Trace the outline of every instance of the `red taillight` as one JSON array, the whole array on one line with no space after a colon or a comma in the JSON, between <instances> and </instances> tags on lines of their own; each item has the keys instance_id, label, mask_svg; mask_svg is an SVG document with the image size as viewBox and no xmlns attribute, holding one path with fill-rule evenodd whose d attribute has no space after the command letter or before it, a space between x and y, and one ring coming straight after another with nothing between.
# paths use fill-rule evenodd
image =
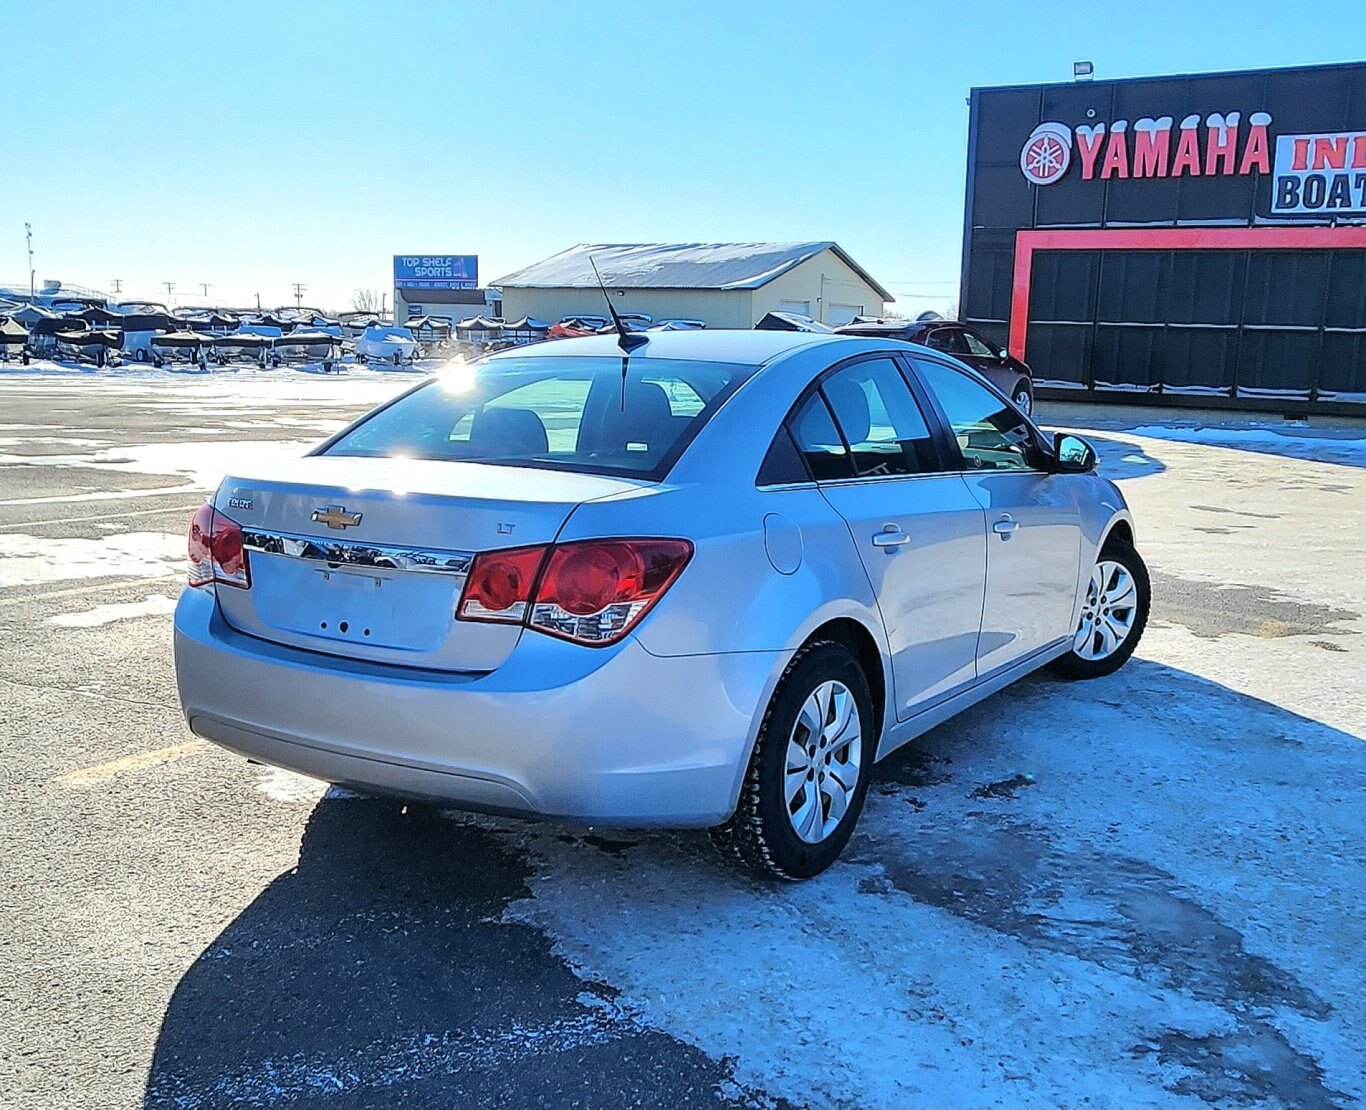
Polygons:
<instances>
[{"instance_id":1,"label":"red taillight","mask_svg":"<svg viewBox=\"0 0 1366 1110\"><path fill-rule=\"evenodd\" d=\"M634 627L680 575L694 551L689 541L670 539L611 539L482 553L476 557L456 614L462 619L522 623L552 635L593 646L604 646L620 640Z\"/></svg>"},{"instance_id":2,"label":"red taillight","mask_svg":"<svg viewBox=\"0 0 1366 1110\"><path fill-rule=\"evenodd\" d=\"M544 545L483 553L476 556L468 577L457 612L461 619L513 623L522 623L525 619L538 573L547 549Z\"/></svg>"},{"instance_id":3,"label":"red taillight","mask_svg":"<svg viewBox=\"0 0 1366 1110\"><path fill-rule=\"evenodd\" d=\"M241 529L238 524L207 503L197 510L191 520L188 538L188 580L190 586L201 586L216 582L240 588L250 588L250 575Z\"/></svg>"}]
</instances>

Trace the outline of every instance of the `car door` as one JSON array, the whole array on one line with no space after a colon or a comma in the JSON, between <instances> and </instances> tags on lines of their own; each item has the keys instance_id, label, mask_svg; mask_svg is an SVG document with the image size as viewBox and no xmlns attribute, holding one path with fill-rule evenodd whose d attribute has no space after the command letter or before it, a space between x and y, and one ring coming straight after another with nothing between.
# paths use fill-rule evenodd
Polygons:
<instances>
[{"instance_id":1,"label":"car door","mask_svg":"<svg viewBox=\"0 0 1366 1110\"><path fill-rule=\"evenodd\" d=\"M965 371L933 358L915 357L914 368L952 432L963 479L986 514L987 534L986 586L978 653L979 678L1018 662L1072 632L1081 554L1080 512L1066 476L1047 472L1034 428L1007 401Z\"/></svg>"},{"instance_id":2,"label":"car door","mask_svg":"<svg viewBox=\"0 0 1366 1110\"><path fill-rule=\"evenodd\" d=\"M974 680L986 565L985 512L960 477L945 464L943 439L934 435L897 362L885 355L847 362L831 371L799 406L788 426L824 496L844 519L877 598L891 653L896 715L900 720Z\"/></svg>"}]
</instances>

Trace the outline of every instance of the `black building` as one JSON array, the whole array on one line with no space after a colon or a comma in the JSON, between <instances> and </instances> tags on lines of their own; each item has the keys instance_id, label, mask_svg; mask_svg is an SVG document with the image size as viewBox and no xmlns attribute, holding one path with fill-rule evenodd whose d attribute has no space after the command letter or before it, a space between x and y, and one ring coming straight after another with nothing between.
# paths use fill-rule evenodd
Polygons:
<instances>
[{"instance_id":1,"label":"black building","mask_svg":"<svg viewBox=\"0 0 1366 1110\"><path fill-rule=\"evenodd\" d=\"M1366 413L1366 63L1219 74L972 90L962 284L963 316L1032 364L1041 396L1084 396L1294 412Z\"/></svg>"}]
</instances>

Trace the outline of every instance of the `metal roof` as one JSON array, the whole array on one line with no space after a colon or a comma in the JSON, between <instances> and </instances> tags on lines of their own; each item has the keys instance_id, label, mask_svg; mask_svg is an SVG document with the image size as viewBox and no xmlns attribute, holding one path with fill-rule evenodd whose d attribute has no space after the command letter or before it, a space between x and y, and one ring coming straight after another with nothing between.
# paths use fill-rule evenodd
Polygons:
<instances>
[{"instance_id":1,"label":"metal roof","mask_svg":"<svg viewBox=\"0 0 1366 1110\"><path fill-rule=\"evenodd\" d=\"M591 263L595 262L605 284L613 288L743 290L756 289L829 249L886 301L895 299L833 241L792 243L578 244L545 260L508 275L491 284L506 288L597 288L597 282Z\"/></svg>"},{"instance_id":2,"label":"metal roof","mask_svg":"<svg viewBox=\"0 0 1366 1110\"><path fill-rule=\"evenodd\" d=\"M876 346L870 341L828 334L728 329L653 331L637 333L649 341L629 353L632 359L657 358L750 365L760 365L790 350L820 344L834 344ZM622 354L617 335L612 333L548 342L504 350L487 357L490 362L532 358L602 356L620 358Z\"/></svg>"}]
</instances>

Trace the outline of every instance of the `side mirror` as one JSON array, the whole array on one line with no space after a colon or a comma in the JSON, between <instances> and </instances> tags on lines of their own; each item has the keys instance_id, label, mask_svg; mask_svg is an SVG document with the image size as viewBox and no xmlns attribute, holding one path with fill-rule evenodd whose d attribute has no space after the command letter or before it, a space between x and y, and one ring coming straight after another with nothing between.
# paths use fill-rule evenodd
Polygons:
<instances>
[{"instance_id":1,"label":"side mirror","mask_svg":"<svg viewBox=\"0 0 1366 1110\"><path fill-rule=\"evenodd\" d=\"M1085 439L1069 433L1059 432L1054 435L1053 449L1054 459L1054 471L1061 473L1086 473L1094 470L1097 463L1097 456L1095 450Z\"/></svg>"}]
</instances>

